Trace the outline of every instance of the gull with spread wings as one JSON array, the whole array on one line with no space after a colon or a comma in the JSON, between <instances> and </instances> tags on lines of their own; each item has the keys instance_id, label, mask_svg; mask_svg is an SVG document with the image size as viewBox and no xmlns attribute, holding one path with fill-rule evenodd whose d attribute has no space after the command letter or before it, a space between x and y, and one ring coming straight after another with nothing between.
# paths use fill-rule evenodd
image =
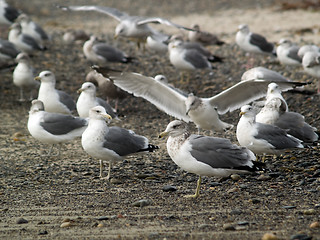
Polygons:
<instances>
[{"instance_id":1,"label":"gull with spread wings","mask_svg":"<svg viewBox=\"0 0 320 240\"><path fill-rule=\"evenodd\" d=\"M66 11L94 11L102 13L110 16L120 22L116 27L115 32L115 37L119 36L134 39L137 41L138 45L145 42L148 36L151 36L159 33L148 25L149 23L162 24L175 27L180 29L184 29L190 31L195 31L194 29L188 28L178 24L172 22L166 19L158 17L149 17L135 16L131 16L124 12L122 12L117 9L109 7L101 6L89 5L84 6L56 6L59 8Z\"/></svg>"},{"instance_id":2,"label":"gull with spread wings","mask_svg":"<svg viewBox=\"0 0 320 240\"><path fill-rule=\"evenodd\" d=\"M221 131L233 127L233 125L226 123L219 119L219 114L223 114L241 107L242 106L266 95L268 84L272 81L260 80L254 80L242 81L214 96L207 98L203 98L197 97L192 94L186 96L180 93L163 82L158 81L154 78L131 72L124 72L98 67L92 67L97 71L114 82L115 85L131 93L135 96L144 98L156 106L161 110L172 116L187 122L193 121L199 129ZM304 85L304 83L294 82L279 82L278 84L283 91L293 88L300 85Z\"/></svg>"}]
</instances>

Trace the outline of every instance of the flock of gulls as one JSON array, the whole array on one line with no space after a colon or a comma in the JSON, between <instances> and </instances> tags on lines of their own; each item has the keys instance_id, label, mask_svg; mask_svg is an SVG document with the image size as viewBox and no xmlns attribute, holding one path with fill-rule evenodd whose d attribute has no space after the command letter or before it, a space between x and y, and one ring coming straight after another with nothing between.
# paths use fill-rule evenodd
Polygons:
<instances>
[{"instance_id":1,"label":"flock of gulls","mask_svg":"<svg viewBox=\"0 0 320 240\"><path fill-rule=\"evenodd\" d=\"M279 155L286 150L303 148L307 144L312 144L318 140L317 129L309 125L301 114L290 111L282 92L295 88L302 88L307 83L295 82L287 79L279 73L263 67L253 67L244 73L240 82L216 95L203 98L176 88L170 84L163 74L152 77L133 72L113 70L108 67L109 62L129 63L136 60L122 51L100 40L94 35L85 38L83 31L68 31L62 39L73 42L77 39L86 39L83 45L83 54L91 63L95 65L78 91L80 95L76 103L67 92L56 89L56 79L54 73L48 70L41 71L37 77L30 63L30 58L35 52L47 50L47 43L51 41L49 34L26 14L8 5L4 0L0 0L0 24L11 26L7 39L0 39L0 58L3 63L15 59L17 64L13 72L13 84L20 88L19 101L25 101L25 91L37 92L37 99L30 95L31 105L27 127L31 135L36 139L51 146L48 155L53 155L52 146L61 144L81 136L83 149L92 157L100 160L100 177L103 178L103 161L109 161L108 174L106 178L110 178L112 163L120 161L128 155L156 151L159 147L152 144L145 136L139 135L130 130L115 126L109 127L110 120L120 121L117 112L119 101L131 94L136 97L142 97L158 108L176 119L169 123L163 132L159 134L159 138L167 136L167 151L174 162L184 170L199 175L196 191L192 197L198 197L200 193L201 176L225 177L235 173L246 173L264 170L263 161L257 161L257 156L269 154ZM115 29L115 37L127 38L137 43L138 47L167 54L171 64L182 72L189 72L198 69L212 69L212 62L222 62L222 58L211 53L206 46L215 45L221 46L225 43L214 34L201 30L199 24L194 24L189 28L159 17L151 17L131 16L114 8L99 6L55 6L62 11L68 11L71 19L73 11L93 11L108 15L119 22ZM274 56L283 65L301 65L309 75L320 78L320 49L315 45L298 46L287 39L281 39L277 47L260 34L252 33L247 24L241 24L235 36L235 41L239 48L255 57L260 54ZM201 131L221 132L234 128L232 124L222 121L219 116L241 108L240 117L236 129L238 144L232 143L230 139L201 135ZM187 41L182 34L171 35L160 32L151 27L153 23L166 25L187 33ZM199 129L197 134L191 133L187 124L192 122ZM100 98L96 96L97 87L105 94ZM111 98L116 100L116 107L109 106Z\"/></svg>"}]
</instances>

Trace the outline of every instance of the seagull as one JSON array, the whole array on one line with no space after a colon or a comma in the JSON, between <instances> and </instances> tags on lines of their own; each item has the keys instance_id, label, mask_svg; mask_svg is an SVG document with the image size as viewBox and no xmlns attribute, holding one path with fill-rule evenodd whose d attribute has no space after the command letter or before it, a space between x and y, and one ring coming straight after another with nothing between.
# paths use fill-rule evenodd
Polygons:
<instances>
[{"instance_id":1,"label":"seagull","mask_svg":"<svg viewBox=\"0 0 320 240\"><path fill-rule=\"evenodd\" d=\"M300 58L302 59L305 53L311 51L311 52L315 52L320 53L320 48L317 46L313 44L307 44L309 45L304 45L300 47L298 53L297 53Z\"/></svg>"},{"instance_id":2,"label":"seagull","mask_svg":"<svg viewBox=\"0 0 320 240\"><path fill-rule=\"evenodd\" d=\"M30 63L30 59L26 53L19 53L16 58L16 60L18 63L13 72L13 84L20 88L20 97L19 101L25 101L23 94L24 89L29 89L30 91L30 99L32 99L32 91L40 86L39 82L34 80L34 71L33 67L31 67Z\"/></svg>"},{"instance_id":3,"label":"seagull","mask_svg":"<svg viewBox=\"0 0 320 240\"><path fill-rule=\"evenodd\" d=\"M236 42L238 46L242 49L247 52L254 53L270 54L274 54L274 44L271 43L267 41L265 37L264 37L259 34L250 32L249 26L245 24L241 24L238 28L238 32L236 34Z\"/></svg>"},{"instance_id":4,"label":"seagull","mask_svg":"<svg viewBox=\"0 0 320 240\"><path fill-rule=\"evenodd\" d=\"M320 52L310 51L304 54L302 60L302 65L305 72L310 75L317 78L320 78ZM320 80L318 80L318 82L317 93L320 94Z\"/></svg>"},{"instance_id":5,"label":"seagull","mask_svg":"<svg viewBox=\"0 0 320 240\"><path fill-rule=\"evenodd\" d=\"M0 0L0 24L3 24L10 25L15 22L15 21L17 18L21 13L20 11L13 7L7 4L5 0Z\"/></svg>"},{"instance_id":6,"label":"seagull","mask_svg":"<svg viewBox=\"0 0 320 240\"><path fill-rule=\"evenodd\" d=\"M23 13L22 15L21 13L17 19L17 20L21 25L22 29L22 33L30 36L36 40L39 45L42 45L45 41L49 40L49 36L48 35L42 27L33 21L32 20L28 15Z\"/></svg>"},{"instance_id":7,"label":"seagull","mask_svg":"<svg viewBox=\"0 0 320 240\"><path fill-rule=\"evenodd\" d=\"M71 96L64 92L59 90L55 89L56 79L54 74L50 71L43 71L34 79L41 81L41 82L38 95L38 99L42 101L44 104L46 111L49 112L67 114L71 114L72 111L76 109L76 105Z\"/></svg>"},{"instance_id":8,"label":"seagull","mask_svg":"<svg viewBox=\"0 0 320 240\"><path fill-rule=\"evenodd\" d=\"M117 116L113 111L112 107L104 100L100 98L96 97L96 88L94 84L90 82L84 82L78 92L80 95L76 104L77 111L80 117L84 118L88 118L89 116L89 110L94 107L96 106L100 106L104 107L106 111L113 119L117 118Z\"/></svg>"},{"instance_id":9,"label":"seagull","mask_svg":"<svg viewBox=\"0 0 320 240\"><path fill-rule=\"evenodd\" d=\"M282 153L285 149L303 148L302 141L290 135L284 130L278 127L273 125L256 122L256 114L253 108L248 105L243 105L241 109L240 115L241 117L238 123L236 133L237 139L240 145L249 149L253 152L258 155L263 154L273 154L277 155Z\"/></svg>"},{"instance_id":10,"label":"seagull","mask_svg":"<svg viewBox=\"0 0 320 240\"><path fill-rule=\"evenodd\" d=\"M20 50L18 50L14 44L9 41L2 39L0 39L0 59L5 61L13 59L15 59L20 52Z\"/></svg>"},{"instance_id":11,"label":"seagull","mask_svg":"<svg viewBox=\"0 0 320 240\"><path fill-rule=\"evenodd\" d=\"M190 94L186 96L172 89L166 84L151 77L144 76L140 74L131 72L123 72L102 68L96 68L96 70L113 81L115 85L116 85L124 90L134 94L134 96L143 97L163 111L170 115L186 122L192 121L197 125L198 129L221 131L231 128L233 125L221 121L218 114L223 114L236 109L247 103L253 101L266 95L267 87L270 82L262 80L254 80L242 81L214 96L207 98L201 98ZM295 84L300 85L305 83L281 82L279 84L283 90L287 90L295 86Z\"/></svg>"},{"instance_id":12,"label":"seagull","mask_svg":"<svg viewBox=\"0 0 320 240\"><path fill-rule=\"evenodd\" d=\"M281 98L273 98L267 102L258 114L256 116L256 122L274 125L284 130L289 134L299 139L304 142L309 143L314 142L318 140L318 136L316 133L317 129L309 125L305 120L304 116L298 113L294 112L286 111L280 107L283 106Z\"/></svg>"},{"instance_id":13,"label":"seagull","mask_svg":"<svg viewBox=\"0 0 320 240\"><path fill-rule=\"evenodd\" d=\"M118 127L108 127L106 120L110 120L111 116L107 114L104 108L100 106L97 106L89 110L89 124L87 128L82 135L82 146L85 151L92 157L100 159L100 179L102 176L103 160L109 160L109 165L108 174L106 179L110 179L111 165L113 162L123 160L125 156L142 152L152 152L159 147L151 144L150 145L147 138L143 136L135 134L133 131Z\"/></svg>"},{"instance_id":14,"label":"seagull","mask_svg":"<svg viewBox=\"0 0 320 240\"><path fill-rule=\"evenodd\" d=\"M104 65L109 62L115 62L126 63L131 62L133 58L128 56L123 52L118 49L111 46L105 43L100 42L96 43L97 38L96 37L92 35L89 40L86 41L83 46L83 52L86 58L91 61L95 63L97 63L101 65Z\"/></svg>"},{"instance_id":15,"label":"seagull","mask_svg":"<svg viewBox=\"0 0 320 240\"><path fill-rule=\"evenodd\" d=\"M63 41L68 44L71 44L78 41L86 41L90 39L90 36L84 31L80 29L77 30L73 29L69 29L64 33L63 37Z\"/></svg>"},{"instance_id":16,"label":"seagull","mask_svg":"<svg viewBox=\"0 0 320 240\"><path fill-rule=\"evenodd\" d=\"M157 17L149 17L135 16L131 16L124 12L119 11L118 9L108 7L100 6L96 6L91 5L87 6L57 6L61 9L67 11L67 10L74 11L94 11L102 13L112 17L120 23L116 26L115 33L115 37L119 36L132 39L136 39L139 47L139 43L145 43L147 37L151 35L155 34L155 30L151 28L148 24L150 23L163 24L185 30L193 31L195 30L174 23L166 19Z\"/></svg>"},{"instance_id":17,"label":"seagull","mask_svg":"<svg viewBox=\"0 0 320 240\"><path fill-rule=\"evenodd\" d=\"M222 46L225 42L221 41L216 35L209 32L203 31L201 31L200 26L197 24L192 24L190 27L196 31L189 31L188 34L188 40L191 42L196 42L201 44L205 46L214 45Z\"/></svg>"},{"instance_id":18,"label":"seagull","mask_svg":"<svg viewBox=\"0 0 320 240\"><path fill-rule=\"evenodd\" d=\"M169 135L167 142L167 151L172 160L180 167L186 171L199 175L199 177L196 190L194 195L188 195L185 197L192 197L197 198L200 194L201 176L207 176L226 177L235 173L247 173L262 170L257 166L260 164L254 161L256 158L253 152L244 147L240 147L231 143L228 139L191 134L186 123L179 120L175 120L170 122L164 132L160 133L159 138Z\"/></svg>"},{"instance_id":19,"label":"seagull","mask_svg":"<svg viewBox=\"0 0 320 240\"><path fill-rule=\"evenodd\" d=\"M81 118L63 114L46 112L44 106L43 102L39 100L33 100L29 114L28 124L27 126L30 133L33 137L43 143L52 145L47 155L51 155L52 150L54 144L60 144L66 142L71 141L77 137L80 137L86 128L88 124L87 120ZM57 155L61 154L60 153L60 146L59 151Z\"/></svg>"},{"instance_id":20,"label":"seagull","mask_svg":"<svg viewBox=\"0 0 320 240\"><path fill-rule=\"evenodd\" d=\"M22 29L20 24L19 23L15 23L10 26L11 31L10 29L8 36L8 40L14 44L20 50L29 54L30 54L36 51L42 51L46 49L46 48L41 45L39 45L37 41L31 36L27 34L22 33Z\"/></svg>"},{"instance_id":21,"label":"seagull","mask_svg":"<svg viewBox=\"0 0 320 240\"><path fill-rule=\"evenodd\" d=\"M154 31L154 34L148 36L146 40L146 48L152 51L163 54L168 52L168 43L166 43L170 40L170 36L166 34Z\"/></svg>"},{"instance_id":22,"label":"seagull","mask_svg":"<svg viewBox=\"0 0 320 240\"><path fill-rule=\"evenodd\" d=\"M267 80L275 82L286 82L291 81L279 73L275 71L268 69L264 67L258 66L260 67L255 67L250 69L243 73L242 78L241 76L241 81L243 81L255 79L260 79Z\"/></svg>"},{"instance_id":23,"label":"seagull","mask_svg":"<svg viewBox=\"0 0 320 240\"><path fill-rule=\"evenodd\" d=\"M117 112L118 106L118 102L128 96L128 93L115 85L114 84L110 79L106 78L95 70L93 70L88 73L86 77L86 81L91 82L98 86L98 90L101 95L105 98L106 98L108 103L113 99L115 99L115 112ZM91 67L94 69L96 66Z\"/></svg>"},{"instance_id":24,"label":"seagull","mask_svg":"<svg viewBox=\"0 0 320 240\"><path fill-rule=\"evenodd\" d=\"M285 39L281 39L278 43L277 50L276 48L277 57L280 63L284 65L288 65L297 66L301 65L302 60L301 57L298 56L299 47L292 42L291 40Z\"/></svg>"}]
</instances>

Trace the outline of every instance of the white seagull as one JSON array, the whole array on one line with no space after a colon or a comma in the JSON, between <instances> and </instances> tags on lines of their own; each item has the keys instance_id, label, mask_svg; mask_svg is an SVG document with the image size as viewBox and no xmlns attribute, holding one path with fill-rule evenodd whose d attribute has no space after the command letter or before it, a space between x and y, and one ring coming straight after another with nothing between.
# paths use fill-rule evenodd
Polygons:
<instances>
[{"instance_id":1,"label":"white seagull","mask_svg":"<svg viewBox=\"0 0 320 240\"><path fill-rule=\"evenodd\" d=\"M297 66L301 65L302 59L299 55L298 57L299 46L295 45L291 40L287 39L281 39L278 43L277 50L276 48L277 57L280 63L284 65L288 65Z\"/></svg>"},{"instance_id":2,"label":"white seagull","mask_svg":"<svg viewBox=\"0 0 320 240\"><path fill-rule=\"evenodd\" d=\"M86 128L88 123L86 119L81 118L62 114L46 112L42 101L38 100L33 100L29 114L28 124L27 126L30 133L33 137L43 143L52 145L47 155L50 155L52 151L54 144L60 144L66 142L71 141L77 137L80 137ZM60 146L59 151L57 155L61 154L60 153Z\"/></svg>"},{"instance_id":3,"label":"white seagull","mask_svg":"<svg viewBox=\"0 0 320 240\"><path fill-rule=\"evenodd\" d=\"M71 114L72 111L76 109L76 105L74 101L71 96L63 91L55 89L56 79L54 74L50 71L43 71L34 79L41 81L41 82L38 95L38 99L42 101L44 104L46 111L49 112L59 113L66 114Z\"/></svg>"},{"instance_id":4,"label":"white seagull","mask_svg":"<svg viewBox=\"0 0 320 240\"><path fill-rule=\"evenodd\" d=\"M235 173L247 173L261 170L254 161L256 157L251 151L244 147L240 147L231 143L228 139L191 134L188 129L187 124L179 120L174 120L168 124L166 130L159 135L160 138L169 135L167 142L167 151L172 160L180 167L186 171L199 175L196 191L194 195L188 195L185 197L198 197L200 193L201 176L208 176L225 177Z\"/></svg>"},{"instance_id":5,"label":"white seagull","mask_svg":"<svg viewBox=\"0 0 320 240\"><path fill-rule=\"evenodd\" d=\"M110 120L111 116L107 114L104 108L100 106L96 106L90 110L89 115L89 124L87 128L82 135L82 146L85 151L92 157L100 159L100 179L102 176L103 160L109 160L109 165L108 174L106 178L109 179L110 177L111 167L112 163L123 160L125 156L142 152L152 152L159 147L150 144L147 138L143 136L135 134L133 131L118 127L108 127L106 120Z\"/></svg>"},{"instance_id":6,"label":"white seagull","mask_svg":"<svg viewBox=\"0 0 320 240\"><path fill-rule=\"evenodd\" d=\"M163 111L172 116L187 122L193 121L199 129L221 131L232 127L232 125L224 122L219 119L219 114L223 114L241 107L241 106L262 97L266 95L268 85L271 81L257 80L242 81L214 96L207 98L200 98L190 94L187 96L173 89L166 84L151 77L144 76L140 74L131 72L121 72L104 68L96 68L96 70L113 81L115 85L133 94L138 97L143 97ZM284 82L279 83L282 89L287 90L302 83Z\"/></svg>"}]
</instances>

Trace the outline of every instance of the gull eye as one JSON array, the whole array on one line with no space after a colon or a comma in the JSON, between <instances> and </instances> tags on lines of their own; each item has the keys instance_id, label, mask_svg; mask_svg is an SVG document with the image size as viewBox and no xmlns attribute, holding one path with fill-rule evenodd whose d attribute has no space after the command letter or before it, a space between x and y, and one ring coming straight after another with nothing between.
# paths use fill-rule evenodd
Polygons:
<instances>
[{"instance_id":1,"label":"gull eye","mask_svg":"<svg viewBox=\"0 0 320 240\"><path fill-rule=\"evenodd\" d=\"M43 76L47 77L50 76L50 73L47 73Z\"/></svg>"}]
</instances>

